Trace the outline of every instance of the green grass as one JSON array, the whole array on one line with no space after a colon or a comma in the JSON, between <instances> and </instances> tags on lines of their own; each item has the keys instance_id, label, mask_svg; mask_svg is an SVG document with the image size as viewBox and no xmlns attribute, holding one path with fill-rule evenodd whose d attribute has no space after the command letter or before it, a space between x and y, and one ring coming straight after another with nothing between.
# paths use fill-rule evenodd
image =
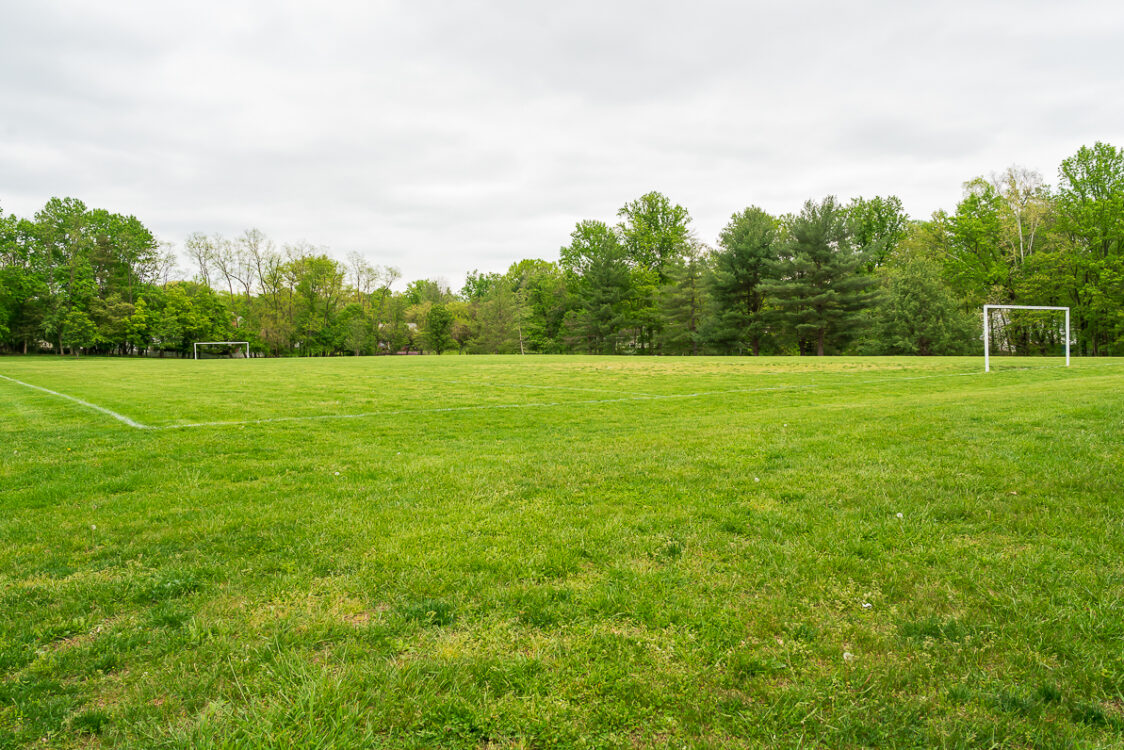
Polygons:
<instances>
[{"instance_id":1,"label":"green grass","mask_svg":"<svg viewBox=\"0 0 1124 750\"><path fill-rule=\"evenodd\" d=\"M0 375L85 400L143 424L142 430L71 401L0 378L0 747L699 747L1105 747L1124 743L1124 360L1002 360L985 376L980 359L700 359L446 357L226 361L0 358Z\"/></svg>"}]
</instances>

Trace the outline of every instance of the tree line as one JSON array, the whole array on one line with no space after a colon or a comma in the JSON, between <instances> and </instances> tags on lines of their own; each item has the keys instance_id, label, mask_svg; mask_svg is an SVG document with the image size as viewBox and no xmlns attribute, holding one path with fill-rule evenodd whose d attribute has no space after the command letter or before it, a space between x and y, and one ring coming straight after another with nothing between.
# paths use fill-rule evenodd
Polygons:
<instances>
[{"instance_id":1,"label":"tree line","mask_svg":"<svg viewBox=\"0 0 1124 750\"><path fill-rule=\"evenodd\" d=\"M688 210L656 191L623 205L614 218L578 221L555 260L525 259L501 273L471 272L458 291L432 279L413 280L396 290L402 274L354 253L341 261L308 242L278 246L256 228L234 238L196 233L182 243L192 278L180 278L173 249L160 243L138 218L86 207L80 200L52 198L30 219L0 213L0 350L188 356L195 341L248 340L255 353L273 356L365 355L394 352L720 354L959 354L979 351L982 304L1064 305L1072 307L1075 353L1094 356L1124 354L1124 151L1099 142L1062 161L1054 188L1035 172L1017 167L968 181L955 210L913 221L896 196L809 200L795 213L775 216L753 205L733 214L711 247L696 237ZM992 335L998 350L1018 354L1052 354L1065 343L1056 316L1013 311L996 315Z\"/></svg>"}]
</instances>

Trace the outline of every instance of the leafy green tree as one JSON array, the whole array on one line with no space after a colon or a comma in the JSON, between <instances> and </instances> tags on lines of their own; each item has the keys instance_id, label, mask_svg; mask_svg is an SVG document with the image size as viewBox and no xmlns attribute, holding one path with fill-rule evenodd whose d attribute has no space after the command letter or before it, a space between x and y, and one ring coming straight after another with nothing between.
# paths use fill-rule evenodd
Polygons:
<instances>
[{"instance_id":1,"label":"leafy green tree","mask_svg":"<svg viewBox=\"0 0 1124 750\"><path fill-rule=\"evenodd\" d=\"M109 212L103 209L93 209L88 214L89 229L92 240L89 250L89 259L100 298L106 299L115 295L132 305L146 278L151 275L158 260L159 245L152 233L134 216L125 216Z\"/></svg>"},{"instance_id":2,"label":"leafy green tree","mask_svg":"<svg viewBox=\"0 0 1124 750\"><path fill-rule=\"evenodd\" d=\"M301 353L309 356L330 353L337 345L342 346L342 332L335 326L336 318L346 296L343 284L345 271L340 263L321 253L313 253L303 249L294 253L287 265L292 281L295 309L294 321L296 334L299 338Z\"/></svg>"},{"instance_id":3,"label":"leafy green tree","mask_svg":"<svg viewBox=\"0 0 1124 750\"><path fill-rule=\"evenodd\" d=\"M426 347L439 355L450 347L454 342L452 337L453 315L444 304L439 303L431 305L425 317L423 340Z\"/></svg>"},{"instance_id":4,"label":"leafy green tree","mask_svg":"<svg viewBox=\"0 0 1124 750\"><path fill-rule=\"evenodd\" d=\"M465 283L460 292L461 296L468 300L473 302L478 301L486 297L500 277L500 275L495 273L482 273L475 270L468 273L466 277Z\"/></svg>"},{"instance_id":5,"label":"leafy green tree","mask_svg":"<svg viewBox=\"0 0 1124 750\"><path fill-rule=\"evenodd\" d=\"M159 312L153 333L162 358L167 350L184 354L191 342L190 331L196 327L190 301L178 284L172 284L169 288L165 304Z\"/></svg>"},{"instance_id":6,"label":"leafy green tree","mask_svg":"<svg viewBox=\"0 0 1124 750\"><path fill-rule=\"evenodd\" d=\"M427 302L433 304L444 303L451 299L452 295L448 288L439 281L428 279L421 279L409 283L404 294L410 305L418 305Z\"/></svg>"},{"instance_id":7,"label":"leafy green tree","mask_svg":"<svg viewBox=\"0 0 1124 750\"><path fill-rule=\"evenodd\" d=\"M659 291L668 281L669 274L689 250L692 243L689 214L685 208L672 202L660 192L652 191L627 204L617 212L621 220L616 229L632 271L631 293L627 306L628 310L621 323L635 328L634 345L641 350L654 352L662 319L659 308Z\"/></svg>"},{"instance_id":8,"label":"leafy green tree","mask_svg":"<svg viewBox=\"0 0 1124 750\"><path fill-rule=\"evenodd\" d=\"M1075 256L1075 296L1077 303L1076 318L1079 350L1085 354L1100 355L1123 351L1124 323L1119 316L1123 297L1119 280L1124 273L1124 151L1099 141L1092 147L1083 147L1073 156L1063 160L1060 169L1060 182L1057 198L1058 227Z\"/></svg>"},{"instance_id":9,"label":"leafy green tree","mask_svg":"<svg viewBox=\"0 0 1124 750\"><path fill-rule=\"evenodd\" d=\"M852 333L857 314L871 302L872 278L857 273L864 256L853 249L845 212L831 195L819 203L808 200L800 214L792 218L788 228L790 239L776 268L775 278L764 283L765 292L777 302L779 321L797 335L802 353L813 347L816 355L824 356L830 344L841 345Z\"/></svg>"},{"instance_id":10,"label":"leafy green tree","mask_svg":"<svg viewBox=\"0 0 1124 750\"><path fill-rule=\"evenodd\" d=\"M869 272L881 266L887 259L898 243L906 237L909 229L910 221L899 198L893 195L886 197L876 196L870 199L860 197L853 199L846 209L849 228L855 250L865 255L865 267Z\"/></svg>"},{"instance_id":11,"label":"leafy green tree","mask_svg":"<svg viewBox=\"0 0 1124 750\"><path fill-rule=\"evenodd\" d=\"M712 309L704 328L704 335L709 344L724 353L739 353L747 348L756 356L769 327L765 318L765 283L776 268L779 257L779 239L776 220L760 208L750 207L733 215L719 237L719 248L713 253L708 285L713 302Z\"/></svg>"},{"instance_id":12,"label":"leafy green tree","mask_svg":"<svg viewBox=\"0 0 1124 750\"><path fill-rule=\"evenodd\" d=\"M123 354L128 344L129 323L135 309L134 305L122 299L118 293L113 293L106 299L95 298L90 304L90 314L97 327L97 345Z\"/></svg>"},{"instance_id":13,"label":"leafy green tree","mask_svg":"<svg viewBox=\"0 0 1124 750\"><path fill-rule=\"evenodd\" d=\"M99 331L96 342L83 347L118 348L124 345L119 323L160 263L159 247L151 233L135 217L116 214L100 209L89 209L81 201L71 198L51 198L31 221L16 221L0 216L0 279L7 294L0 292L0 319L0 324L9 330L5 338L20 337L26 350L28 339L50 338L62 354L69 321L84 321L69 314L77 310L93 321Z\"/></svg>"},{"instance_id":14,"label":"leafy green tree","mask_svg":"<svg viewBox=\"0 0 1124 750\"><path fill-rule=\"evenodd\" d=\"M197 282L177 282L168 285L163 294L163 307L159 313L154 332L154 339L159 342L161 351L172 351L186 357L192 350L194 343L200 341L226 340L230 338L231 328L229 310L222 300L211 288Z\"/></svg>"},{"instance_id":15,"label":"leafy green tree","mask_svg":"<svg viewBox=\"0 0 1124 750\"><path fill-rule=\"evenodd\" d=\"M988 303L1000 304L1012 301L1011 269L1005 258L1002 241L1002 199L992 184L980 177L965 183L963 199L959 202L955 213L949 217L939 216L946 222L948 234L946 272L953 289L969 308L976 308Z\"/></svg>"},{"instance_id":16,"label":"leafy green tree","mask_svg":"<svg viewBox=\"0 0 1124 750\"><path fill-rule=\"evenodd\" d=\"M72 309L67 314L62 329L62 343L77 357L82 349L92 347L97 339L97 327L84 311L77 309Z\"/></svg>"},{"instance_id":17,"label":"leafy green tree","mask_svg":"<svg viewBox=\"0 0 1124 750\"><path fill-rule=\"evenodd\" d=\"M1081 147L1075 155L1064 160L1059 168L1060 180L1058 197L1061 228L1081 243L1083 247L1096 257L1106 257L1124 252L1124 151L1102 142L1098 142L1092 147Z\"/></svg>"},{"instance_id":18,"label":"leafy green tree","mask_svg":"<svg viewBox=\"0 0 1124 750\"><path fill-rule=\"evenodd\" d=\"M686 209L670 201L667 197L657 191L652 191L627 204L618 211L620 237L628 257L634 265L654 271L660 284L666 281L668 270L686 254L691 246L690 227L691 219Z\"/></svg>"},{"instance_id":19,"label":"leafy green tree","mask_svg":"<svg viewBox=\"0 0 1124 750\"><path fill-rule=\"evenodd\" d=\"M558 264L536 259L526 259L512 264L504 276L510 283L517 299L517 309L516 322L525 350L542 353L563 352L562 332L565 315L571 304L564 272Z\"/></svg>"},{"instance_id":20,"label":"leafy green tree","mask_svg":"<svg viewBox=\"0 0 1124 750\"><path fill-rule=\"evenodd\" d=\"M98 290L90 260L93 239L88 212L84 203L72 198L51 198L35 216L32 228L32 240L36 247L37 262L44 271L47 288L45 292L47 307L43 320L43 333L54 339L62 355L68 315L73 310L86 311Z\"/></svg>"},{"instance_id":21,"label":"leafy green tree","mask_svg":"<svg viewBox=\"0 0 1124 750\"><path fill-rule=\"evenodd\" d=\"M154 326L153 316L150 312L146 297L141 297L137 301L132 314L129 318L126 327L126 340L128 344L141 354L145 354L151 343Z\"/></svg>"},{"instance_id":22,"label":"leafy green tree","mask_svg":"<svg viewBox=\"0 0 1124 750\"><path fill-rule=\"evenodd\" d=\"M356 356L360 356L371 351L373 344L373 334L371 322L365 313L360 302L350 302L340 313L335 324L340 327L343 340L342 345Z\"/></svg>"},{"instance_id":23,"label":"leafy green tree","mask_svg":"<svg viewBox=\"0 0 1124 750\"><path fill-rule=\"evenodd\" d=\"M465 352L468 344L477 334L476 307L471 302L464 300L454 300L446 305L453 317L453 323L450 334L461 353Z\"/></svg>"},{"instance_id":24,"label":"leafy green tree","mask_svg":"<svg viewBox=\"0 0 1124 750\"><path fill-rule=\"evenodd\" d=\"M399 352L413 345L413 335L410 327L409 312L411 305L404 294L391 294L385 301L383 306L384 312L378 331L380 345L388 352Z\"/></svg>"},{"instance_id":25,"label":"leafy green tree","mask_svg":"<svg viewBox=\"0 0 1124 750\"><path fill-rule=\"evenodd\" d=\"M26 354L29 340L37 339L41 333L48 289L41 257L37 257L31 237L31 224L12 215L6 215L0 209L0 347L21 345Z\"/></svg>"},{"instance_id":26,"label":"leafy green tree","mask_svg":"<svg viewBox=\"0 0 1124 750\"><path fill-rule=\"evenodd\" d=\"M18 293L12 278L13 274L5 273L8 269L0 269L0 341L7 343L11 334L10 321L14 315L13 311L21 297Z\"/></svg>"}]
</instances>

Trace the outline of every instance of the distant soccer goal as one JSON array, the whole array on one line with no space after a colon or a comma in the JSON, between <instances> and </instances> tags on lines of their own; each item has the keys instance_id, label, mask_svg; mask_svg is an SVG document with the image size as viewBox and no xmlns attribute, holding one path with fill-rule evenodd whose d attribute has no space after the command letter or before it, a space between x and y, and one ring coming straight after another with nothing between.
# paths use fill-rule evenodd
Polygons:
<instances>
[{"instance_id":1,"label":"distant soccer goal","mask_svg":"<svg viewBox=\"0 0 1124 750\"><path fill-rule=\"evenodd\" d=\"M236 357L236 353L241 353L243 346L244 348L243 358L250 358L249 342L243 341L218 341L216 342L194 342L194 359L200 359L200 347L204 347L204 354L203 358L217 358L220 354L213 354L208 357L208 351L208 347L223 347L223 352L228 354L230 358Z\"/></svg>"},{"instance_id":2,"label":"distant soccer goal","mask_svg":"<svg viewBox=\"0 0 1124 750\"><path fill-rule=\"evenodd\" d=\"M1070 366L1070 344L1071 340L1070 323L1070 307L1011 305L983 305L983 337L985 352L985 372L990 372L991 338L991 311L996 310L1028 310L1051 311L1064 311L1065 315L1064 330L1064 344L1066 367Z\"/></svg>"}]
</instances>

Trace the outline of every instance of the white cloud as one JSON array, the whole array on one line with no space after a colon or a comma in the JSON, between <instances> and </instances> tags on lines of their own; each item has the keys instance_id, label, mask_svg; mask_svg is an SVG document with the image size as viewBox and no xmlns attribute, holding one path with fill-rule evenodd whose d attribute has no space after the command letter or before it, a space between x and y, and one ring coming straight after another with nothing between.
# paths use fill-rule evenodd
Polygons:
<instances>
[{"instance_id":1,"label":"white cloud","mask_svg":"<svg viewBox=\"0 0 1124 750\"><path fill-rule=\"evenodd\" d=\"M52 195L74 195L90 205L138 215L165 240L179 242L191 231L234 233L257 225L279 243L307 239L341 256L358 249L375 262L401 266L407 278L440 275L457 286L467 269L501 270L523 256L553 258L579 218L612 219L617 206L657 188L691 210L699 237L711 242L730 214L751 203L775 212L796 210L807 197L899 194L915 217L955 205L962 181L1018 163L1038 169L1051 181L1058 162L1082 144L1114 138L1124 107L1117 93L1115 49L1124 29L1124 10L1100 3L952 2L922 6L887 2L829 3L503 2L141 3L35 2L7 10L0 34L0 207L29 216Z\"/></svg>"}]
</instances>

